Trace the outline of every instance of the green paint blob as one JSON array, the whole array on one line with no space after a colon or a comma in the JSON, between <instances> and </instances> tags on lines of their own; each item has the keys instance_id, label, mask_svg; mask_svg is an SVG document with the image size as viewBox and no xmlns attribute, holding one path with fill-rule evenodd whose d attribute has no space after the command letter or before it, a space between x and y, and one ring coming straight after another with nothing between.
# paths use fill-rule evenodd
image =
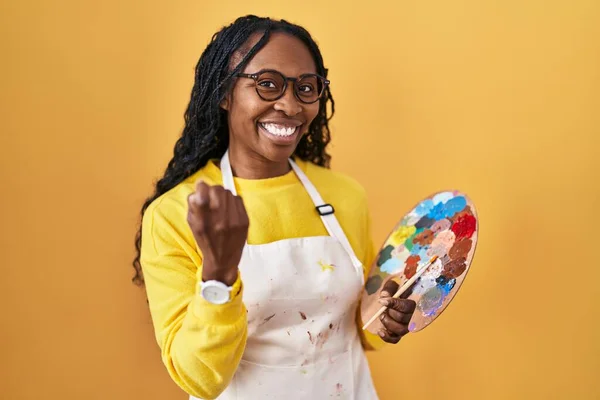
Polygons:
<instances>
[{"instance_id":1,"label":"green paint blob","mask_svg":"<svg viewBox=\"0 0 600 400\"><path fill-rule=\"evenodd\" d=\"M390 245L388 245L380 252L379 257L377 262L377 266L380 267L388 260L391 258L391 254L394 249L394 247Z\"/></svg>"}]
</instances>

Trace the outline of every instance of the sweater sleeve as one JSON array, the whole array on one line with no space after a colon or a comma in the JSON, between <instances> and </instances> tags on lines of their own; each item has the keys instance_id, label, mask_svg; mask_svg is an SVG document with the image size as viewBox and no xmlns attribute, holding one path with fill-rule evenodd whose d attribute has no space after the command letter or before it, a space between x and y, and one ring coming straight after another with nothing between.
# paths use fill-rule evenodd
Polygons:
<instances>
[{"instance_id":1,"label":"sweater sleeve","mask_svg":"<svg viewBox=\"0 0 600 400\"><path fill-rule=\"evenodd\" d=\"M367 247L364 259L362 260L364 268L364 277L365 283L369 275L377 254L377 250L372 237L371 220L370 214L367 210L366 224L364 238ZM357 309L356 321L357 327L364 350L377 350L383 347L385 343L379 336L367 331L362 331L363 322L361 316L361 306L360 303Z\"/></svg>"},{"instance_id":2,"label":"sweater sleeve","mask_svg":"<svg viewBox=\"0 0 600 400\"><path fill-rule=\"evenodd\" d=\"M201 256L190 232L185 231L186 224L174 224L172 218L182 218L181 213L174 215L172 210L151 205L143 217L142 228L141 262L149 305L157 341L161 351L162 359L172 379L187 393L203 399L214 399L228 386L237 368L245 348L247 336L247 321L246 310L242 300L242 284L239 276L233 288L231 301L220 306L208 302L198 293L198 283L201 279Z\"/></svg>"}]
</instances>

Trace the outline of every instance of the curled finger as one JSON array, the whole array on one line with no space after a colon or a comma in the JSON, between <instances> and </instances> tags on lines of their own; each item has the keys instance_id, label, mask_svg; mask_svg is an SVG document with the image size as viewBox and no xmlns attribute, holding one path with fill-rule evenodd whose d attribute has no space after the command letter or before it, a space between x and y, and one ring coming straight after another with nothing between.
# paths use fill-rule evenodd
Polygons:
<instances>
[{"instance_id":1,"label":"curled finger","mask_svg":"<svg viewBox=\"0 0 600 400\"><path fill-rule=\"evenodd\" d=\"M222 207L226 207L226 204L224 204L226 200L224 195L225 191L223 187L219 186L213 186L208 190L208 194L210 201L210 210L217 210Z\"/></svg>"},{"instance_id":2,"label":"curled finger","mask_svg":"<svg viewBox=\"0 0 600 400\"><path fill-rule=\"evenodd\" d=\"M382 339L383 340L388 343L395 344L399 342L401 338L401 336L393 334L386 329L379 329L378 334Z\"/></svg>"},{"instance_id":3,"label":"curled finger","mask_svg":"<svg viewBox=\"0 0 600 400\"><path fill-rule=\"evenodd\" d=\"M387 311L388 315L394 320L400 323L404 324L408 324L410 321L412 317L412 313L403 313L396 310L392 308L388 308Z\"/></svg>"},{"instance_id":4,"label":"curled finger","mask_svg":"<svg viewBox=\"0 0 600 400\"><path fill-rule=\"evenodd\" d=\"M202 211L202 209L208 207L210 200L208 194L208 186L203 181L199 180L196 184L196 190L188 196L188 206L191 212L196 213Z\"/></svg>"},{"instance_id":5,"label":"curled finger","mask_svg":"<svg viewBox=\"0 0 600 400\"><path fill-rule=\"evenodd\" d=\"M380 319L382 324L386 329L389 332L393 334L401 337L405 335L405 334L409 332L407 325L399 322L390 317L387 311L381 315Z\"/></svg>"},{"instance_id":6,"label":"curled finger","mask_svg":"<svg viewBox=\"0 0 600 400\"><path fill-rule=\"evenodd\" d=\"M412 315L416 307L416 303L414 300L394 298L389 299L385 299L380 302L388 307L397 311L403 314L408 314Z\"/></svg>"}]
</instances>

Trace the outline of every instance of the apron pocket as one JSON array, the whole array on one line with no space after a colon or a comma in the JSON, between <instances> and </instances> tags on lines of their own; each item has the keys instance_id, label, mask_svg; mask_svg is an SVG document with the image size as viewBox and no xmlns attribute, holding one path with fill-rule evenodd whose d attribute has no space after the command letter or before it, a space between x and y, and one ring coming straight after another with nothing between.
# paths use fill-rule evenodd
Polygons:
<instances>
[{"instance_id":1,"label":"apron pocket","mask_svg":"<svg viewBox=\"0 0 600 400\"><path fill-rule=\"evenodd\" d=\"M309 364L297 366L275 366L259 364L241 360L232 383L235 388L233 392L237 394L237 399L283 399L287 400L304 399L314 400L330 398L354 400L354 393L353 370L351 352L347 351L335 356Z\"/></svg>"}]
</instances>

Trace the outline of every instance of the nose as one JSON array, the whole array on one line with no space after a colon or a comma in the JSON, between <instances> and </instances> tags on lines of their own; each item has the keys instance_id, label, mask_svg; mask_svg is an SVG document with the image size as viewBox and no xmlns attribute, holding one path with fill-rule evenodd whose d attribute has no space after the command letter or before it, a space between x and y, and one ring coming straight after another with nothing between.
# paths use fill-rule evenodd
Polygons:
<instances>
[{"instance_id":1,"label":"nose","mask_svg":"<svg viewBox=\"0 0 600 400\"><path fill-rule=\"evenodd\" d=\"M275 102L274 107L275 110L284 112L288 116L294 116L298 114L302 111L302 107L300 103L297 99L294 94L294 89L293 84L289 84L286 89L284 95Z\"/></svg>"}]
</instances>

